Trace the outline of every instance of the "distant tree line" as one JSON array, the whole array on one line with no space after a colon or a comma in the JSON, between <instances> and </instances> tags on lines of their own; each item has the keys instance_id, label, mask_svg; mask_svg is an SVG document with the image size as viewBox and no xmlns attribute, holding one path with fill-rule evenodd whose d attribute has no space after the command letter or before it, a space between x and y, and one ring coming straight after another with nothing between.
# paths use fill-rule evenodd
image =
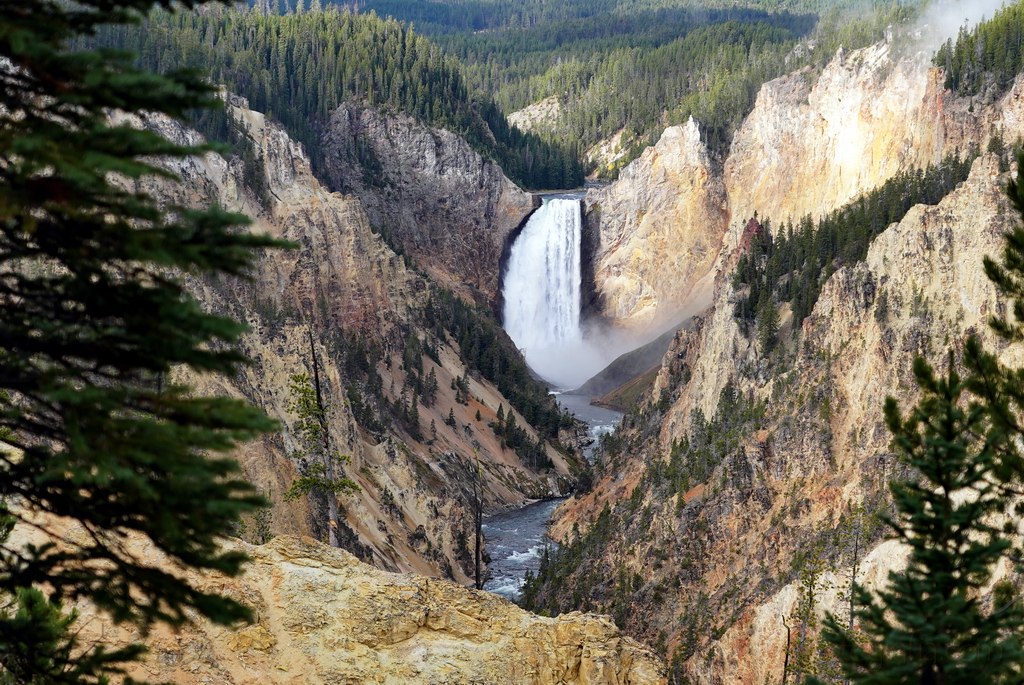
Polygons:
<instances>
[{"instance_id":1,"label":"distant tree line","mask_svg":"<svg viewBox=\"0 0 1024 685\"><path fill-rule=\"evenodd\" d=\"M428 124L456 132L487 157L496 160L510 177L528 188L576 187L582 183L582 170L575 147L546 140L511 127L492 99L468 86L459 62L401 22L334 9L281 15L259 11L208 7L202 11L170 13L154 12L141 27L103 27L97 38L98 44L136 51L141 67L166 73L184 67L196 69L248 99L253 107L279 120L308 150L316 168L322 163L318 141L332 111L343 101L357 101L389 111L407 113Z\"/></svg>"},{"instance_id":2,"label":"distant tree line","mask_svg":"<svg viewBox=\"0 0 1024 685\"><path fill-rule=\"evenodd\" d=\"M946 87L963 96L979 95L989 85L995 87L997 92L1004 92L1024 68L1024 4L1014 3L997 12L991 20L981 23L973 29L961 28L956 40L950 39L936 54L934 63L946 71Z\"/></svg>"},{"instance_id":3,"label":"distant tree line","mask_svg":"<svg viewBox=\"0 0 1024 685\"><path fill-rule=\"evenodd\" d=\"M856 263L865 260L870 242L890 225L901 220L915 204L935 205L965 179L978 152L972 149L966 156L950 155L926 170L915 169L900 173L882 185L817 221L808 216L795 225L788 223L773 233L767 220L751 237L750 248L741 258L733 275L735 287L747 286L747 293L736 304L735 314L745 328L766 317L777 325L776 305L785 302L792 303L794 326L798 326L812 310L818 299L821 287L840 266ZM763 331L767 348L772 346L770 331Z\"/></svg>"},{"instance_id":4,"label":"distant tree line","mask_svg":"<svg viewBox=\"0 0 1024 685\"><path fill-rule=\"evenodd\" d=\"M746 0L742 4L732 0L322 0L324 5L333 4L365 12L373 11L382 16L389 16L413 23L425 34L492 33L507 29L531 28L558 22L578 21L598 17L607 24L629 19L639 13L666 10L714 11L724 9L735 9L738 3L749 9L771 12L821 12L838 8L891 6L891 0ZM307 8L312 0L268 0L282 12L294 10L297 1Z\"/></svg>"},{"instance_id":5,"label":"distant tree line","mask_svg":"<svg viewBox=\"0 0 1024 685\"><path fill-rule=\"evenodd\" d=\"M735 130L752 108L763 82L807 65L819 68L832 59L840 44L851 50L879 40L888 26L905 21L915 13L914 2L867 2L839 0L750 1L738 8L735 3L682 0L565 0L512 3L501 0L454 0L447 2L422 2L411 0L370 1L347 4L413 22L463 62L470 84L492 95L506 113L555 95L564 106L553 124L535 129L546 141L570 141L582 152L623 130L627 154L615 168L596 170L609 176L655 141L665 127L685 121L692 114L700 123L706 141L717 158L725 158Z\"/></svg>"}]
</instances>

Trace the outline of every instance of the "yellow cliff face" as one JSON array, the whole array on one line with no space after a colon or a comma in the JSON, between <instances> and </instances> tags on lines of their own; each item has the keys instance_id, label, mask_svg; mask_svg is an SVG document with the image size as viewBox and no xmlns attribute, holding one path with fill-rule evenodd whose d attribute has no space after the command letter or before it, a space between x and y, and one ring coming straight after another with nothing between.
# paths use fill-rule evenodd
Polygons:
<instances>
[{"instance_id":1,"label":"yellow cliff face","mask_svg":"<svg viewBox=\"0 0 1024 685\"><path fill-rule=\"evenodd\" d=\"M144 662L128 673L132 677L181 685L417 685L660 685L666 682L663 662L649 650L622 634L607 617L575 613L552 619L535 616L496 596L435 579L383 572L362 563L345 551L330 548L307 538L280 537L263 546L235 544L253 558L244 575L234 580L205 576L191 579L205 590L215 590L246 602L255 611L255 624L235 629L199 623L175 632L161 627L144 639L150 650ZM83 639L101 636L108 642L121 643L139 639L138 635L96 619L89 606L82 606ZM144 545L133 550L142 560L160 563Z\"/></svg>"},{"instance_id":2,"label":"yellow cliff face","mask_svg":"<svg viewBox=\"0 0 1024 685\"><path fill-rule=\"evenodd\" d=\"M665 459L674 440L688 436L694 409L714 416L723 386L731 380L740 394L765 402L765 417L757 434L745 435L706 481L668 500L647 489L636 509L651 512L643 530L626 529L607 546L608 560L643 579L640 587L671 588L660 603L639 609L626 631L648 641L664 630L670 651L684 639L681 620L698 601L715 626L683 668L692 682L761 685L767 679L778 682L785 656L785 623L792 618L799 582L790 582L795 557L823 531L834 530L840 514L858 503L871 512L881 504L889 480L899 475L882 415L883 399L892 395L905 407L916 399L911 363L920 354L938 365L971 334L980 335L1010 366L1024 365L1024 349L996 341L986 325L991 316L1006 307L983 272L982 259L1000 252L1003 236L1016 220L1003 191L1009 175L1000 172L998 158L985 154L975 162L969 178L936 206L917 206L873 241L865 262L841 267L824 285L816 307L803 324L799 342L790 342L784 366L766 375L757 345L741 334L733 316L734 291L728 277L717 281L714 305L693 331L680 333L667 354L649 404L665 389L673 399L649 440L624 433L633 450L622 471L608 474L586 498L563 507L556 529L566 535L575 521L584 528L606 500L627 500L651 461ZM901 567L905 554L895 542L879 543L881 531L862 554L857 579L869 584L881 581L889 569ZM849 571L825 576L817 601L818 612L843 610ZM653 569L648 560L667 556L670 561Z\"/></svg>"},{"instance_id":3,"label":"yellow cliff face","mask_svg":"<svg viewBox=\"0 0 1024 685\"><path fill-rule=\"evenodd\" d=\"M738 220L749 218L755 211L777 223L827 213L904 170L939 161L946 147L941 84L936 84L937 71L931 69L923 56L894 60L888 42L849 53L840 52L811 87L806 69L763 85L753 111L735 137L723 175L729 191L731 216Z\"/></svg>"},{"instance_id":4,"label":"yellow cliff face","mask_svg":"<svg viewBox=\"0 0 1024 685\"><path fill-rule=\"evenodd\" d=\"M708 304L709 285L723 262L737 247L746 221L754 215L771 220L773 228L808 215L816 217L834 210L906 170L925 167L952 153L965 152L972 144L982 149L996 130L1024 131L1024 81L1020 80L995 103L956 98L943 88L944 73L932 67L926 54L897 55L888 42L855 51L839 53L816 79L809 71L796 72L763 85L754 108L736 134L727 159L722 164L711 164L694 124L667 129L661 141L628 166L614 184L590 195L591 220L601 239L597 252L596 286L605 315L618 324L635 327L697 311Z\"/></svg>"},{"instance_id":5,"label":"yellow cliff face","mask_svg":"<svg viewBox=\"0 0 1024 685\"><path fill-rule=\"evenodd\" d=\"M619 181L587 197L587 230L599 230L600 247L594 270L603 314L616 324L637 327L659 323L677 314L672 304L687 301L706 302L709 291L706 277L718 257L727 221L724 186L714 172L706 150L701 142L698 125L692 119L685 125L666 129L658 143L624 169Z\"/></svg>"}]
</instances>

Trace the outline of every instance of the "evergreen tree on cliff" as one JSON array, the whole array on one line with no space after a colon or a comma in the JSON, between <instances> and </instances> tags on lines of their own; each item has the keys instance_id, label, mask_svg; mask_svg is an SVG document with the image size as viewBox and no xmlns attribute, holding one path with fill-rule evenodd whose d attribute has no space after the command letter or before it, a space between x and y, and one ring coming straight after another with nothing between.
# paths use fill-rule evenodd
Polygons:
<instances>
[{"instance_id":1,"label":"evergreen tree on cliff","mask_svg":"<svg viewBox=\"0 0 1024 685\"><path fill-rule=\"evenodd\" d=\"M221 551L218 542L240 515L261 505L261 498L239 478L237 464L226 455L240 442L274 426L260 411L234 400L200 396L173 381L177 368L212 374L234 374L245 361L234 345L243 328L231 320L205 313L181 285L185 275L244 275L256 248L275 244L240 230L246 219L217 210L199 211L159 206L135 183L145 175L170 176L152 164L154 157L184 157L204 150L175 145L150 132L108 120L110 112L161 113L180 119L187 110L215 103L211 88L189 72L160 76L134 69L130 54L69 49L75 36L89 35L104 23L137 21L156 4L151 0L18 0L0 8L0 683L101 682L142 651L136 647L113 651L78 643L61 603L86 598L113 620L145 628L158 621L176 626L197 615L225 625L249 618L249 610L234 600L188 585L170 566L237 574L245 558L241 553ZM168 559L161 569L131 554L134 539L148 540ZM177 0L176 6L193 7L195 0Z\"/></svg>"},{"instance_id":2,"label":"evergreen tree on cliff","mask_svg":"<svg viewBox=\"0 0 1024 685\"><path fill-rule=\"evenodd\" d=\"M963 685L978 683L1019 683L1024 681L1024 610L1009 585L997 586L988 607L982 590L991 584L995 567L1000 560L1018 557L1015 518L1020 515L1019 485L1024 477L1024 455L1020 452L1024 433L1024 369L1007 369L973 337L965 347L966 378L957 374L951 357L946 376L940 379L926 362L918 358L914 371L924 397L905 419L890 398L886 404L886 419L901 457L918 479L891 484L897 515L886 522L911 551L906 570L889 574L889 586L873 595L860 587L855 588L857 631L851 632L830 615L824 633L852 682L864 685L912 684ZM991 327L1008 342L1024 342L1024 227L1019 225L1007 235L1002 264L986 258L985 270L1002 294L1013 302L1014 319L993 318ZM1024 216L1024 187L1019 173L1008 192L1018 212Z\"/></svg>"}]
</instances>

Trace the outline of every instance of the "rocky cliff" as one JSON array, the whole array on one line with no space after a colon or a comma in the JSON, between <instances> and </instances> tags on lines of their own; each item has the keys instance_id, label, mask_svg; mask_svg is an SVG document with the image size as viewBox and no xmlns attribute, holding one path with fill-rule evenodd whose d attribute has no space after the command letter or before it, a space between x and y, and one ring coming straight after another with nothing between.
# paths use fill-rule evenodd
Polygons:
<instances>
[{"instance_id":1,"label":"rocky cliff","mask_svg":"<svg viewBox=\"0 0 1024 685\"><path fill-rule=\"evenodd\" d=\"M198 622L176 631L161 626L146 635L122 626L113 626L90 606L80 603L79 638L88 644L94 638L117 646L141 640L149 649L148 655L126 675L147 682L172 682L181 685L253 685L302 683L312 685L422 684L427 685L664 685L664 663L650 650L622 634L607 617L575 613L551 619L533 615L490 593L470 590L447 581L378 571L343 550L333 549L310 539L284 536L262 546L226 543L252 557L242 577L190 574L190 582L206 591L215 591L243 601L252 609L256 619L252 625L231 628ZM132 554L142 563L163 564L153 547L132 543ZM69 540L85 531L69 530Z\"/></svg>"},{"instance_id":2,"label":"rocky cliff","mask_svg":"<svg viewBox=\"0 0 1024 685\"><path fill-rule=\"evenodd\" d=\"M697 286L713 279L716 255L736 249L745 222L755 214L779 226L785 221L826 214L903 171L936 163L946 154L965 153L971 145L983 148L995 130L1019 131L1024 120L1024 80L995 102L958 98L943 89L944 73L930 65L929 54L885 42L856 51L841 52L817 75L806 69L763 84L754 108L735 135L728 158L711 165L693 123L667 130L661 142L625 168L617 183L587 198L591 211L599 218L601 242L598 253L597 289L608 316L621 323L633 326L691 311L706 301L707 289Z\"/></svg>"},{"instance_id":3,"label":"rocky cliff","mask_svg":"<svg viewBox=\"0 0 1024 685\"><path fill-rule=\"evenodd\" d=\"M709 274L719 254L728 220L725 187L713 168L708 153L701 141L697 123L691 118L688 124L667 129L657 144L646 150L640 158L625 168L617 182L589 194L587 198L587 225L597 229L599 246L594 267L601 313L617 325L647 325L659 323L681 312L674 305L689 301L697 306L693 313L706 306L710 290Z\"/></svg>"},{"instance_id":4,"label":"rocky cliff","mask_svg":"<svg viewBox=\"0 0 1024 685\"><path fill-rule=\"evenodd\" d=\"M584 560L566 580L541 587L538 606L576 606L568 597L587 597L579 605L612 613L628 633L657 644L675 658L675 673L700 683L763 683L780 681L800 575L815 559L837 571L852 564L848 525L860 507L869 519L886 509L888 480L903 475L891 451L881 412L883 398L894 395L905 406L915 399L911 363L919 354L939 364L972 333L986 338L1009 364L1024 364L1024 350L996 344L987 330L987 318L1004 307L981 268L982 257L999 252L1002 235L1015 219L1002 192L1007 179L994 155L985 155L976 162L969 179L936 206L918 206L874 241L864 262L844 266L831 276L795 341L769 358L743 333L732 315L737 294L725 273L717 280L713 305L694 330L679 333L646 404L627 418L622 432L606 450L604 476L592 493L563 509L557 530L572 541L574 524L584 531ZM887 543L862 558L857 571L858 580L877 578L901 562L901 552ZM848 587L848 571L825 577L815 599L818 612L842 607L837 595ZM858 529L860 548L876 546L884 533L879 526Z\"/></svg>"},{"instance_id":5,"label":"rocky cliff","mask_svg":"<svg viewBox=\"0 0 1024 685\"><path fill-rule=\"evenodd\" d=\"M372 108L346 103L333 112L323 140L326 162L322 172L331 189L356 195L365 208L372 225L386 235L392 243L434 277L456 286L466 285L492 299L499 285L499 262L506 240L535 207L534 197L518 188L494 161L486 160L455 134L422 125L407 115L386 115Z\"/></svg>"},{"instance_id":6,"label":"rocky cliff","mask_svg":"<svg viewBox=\"0 0 1024 685\"><path fill-rule=\"evenodd\" d=\"M372 229L367 213L358 197L329 192L313 175L306 152L279 127L235 98L230 110L253 153L249 159L212 155L175 162L172 168L184 182L146 181L146 191L188 205L217 205L255 217L252 230L295 242L296 250L267 252L257 260L251 281L193 279L189 285L207 307L249 324L241 346L254 363L235 379L190 378L201 390L246 397L282 422L283 431L242 448L237 455L250 481L274 500L272 532L326 534L322 503L285 503L281 496L298 473L290 456L297 446L289 427L295 419L288 410L290 376L311 371L315 354L330 408L330 434L339 451L351 459L344 471L361 489L343 500L345 546L383 568L465 579L472 566L468 545L472 529L469 506L478 460L483 478L485 506L490 510L565 491L579 465L577 458L545 446L553 467L541 471L528 465L487 426L500 406L510 412L511 402L463 360L455 335L425 317L437 303L435 286L409 268ZM170 121L152 119L144 123L172 140L196 142L197 135ZM415 398L414 383L433 372L438 385L434 402ZM522 414L515 415L533 441L539 437ZM258 535L249 521L248 537ZM492 192L486 184L478 192Z\"/></svg>"}]
</instances>

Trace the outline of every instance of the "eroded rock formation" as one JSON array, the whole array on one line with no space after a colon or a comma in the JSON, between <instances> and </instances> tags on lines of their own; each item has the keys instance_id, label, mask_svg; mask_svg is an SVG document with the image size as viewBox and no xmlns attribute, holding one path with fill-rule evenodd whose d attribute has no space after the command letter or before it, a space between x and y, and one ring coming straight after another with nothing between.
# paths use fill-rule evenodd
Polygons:
<instances>
[{"instance_id":1,"label":"eroded rock formation","mask_svg":"<svg viewBox=\"0 0 1024 685\"><path fill-rule=\"evenodd\" d=\"M455 134L422 125L407 115L385 115L375 109L346 103L333 112L323 141L325 156L324 175L332 189L356 195L364 205L371 223L434 277L453 285L467 285L492 300L499 285L499 261L507 237L535 207L534 197L518 188L493 161L486 160Z\"/></svg>"},{"instance_id":2,"label":"eroded rock formation","mask_svg":"<svg viewBox=\"0 0 1024 685\"><path fill-rule=\"evenodd\" d=\"M327 547L311 539L284 536L261 546L230 543L252 557L243 576L236 578L191 574L189 579L204 590L222 593L245 602L255 612L254 624L232 628L199 622L176 631L160 626L144 637L132 629L113 626L87 605L80 605L81 640L101 639L109 645L143 641L150 650L143 662L129 669L128 676L150 682L171 682L181 685L256 685L301 683L311 685L469 685L664 685L664 663L650 650L622 634L607 617L576 613L554 618L536 616L495 595L427 577L386 573L361 562L345 551ZM133 545L133 554L144 563L162 563L150 546Z\"/></svg>"},{"instance_id":3,"label":"eroded rock formation","mask_svg":"<svg viewBox=\"0 0 1024 685\"><path fill-rule=\"evenodd\" d=\"M678 319L707 303L708 288L720 253L727 256L736 248L746 221L755 215L771 219L774 228L807 215L817 217L834 210L903 171L939 162L945 154L964 154L972 145L983 149L994 131L1021 131L1024 120L1024 80L995 102L958 98L943 89L944 76L924 52L908 54L887 41L858 51L840 52L817 77L806 69L763 84L754 108L735 135L728 158L712 165L692 123L668 129L660 143L625 168L617 182L588 198L589 207L601 224L596 285L605 313L618 323L641 327L653 320Z\"/></svg>"},{"instance_id":4,"label":"eroded rock formation","mask_svg":"<svg viewBox=\"0 0 1024 685\"><path fill-rule=\"evenodd\" d=\"M217 205L255 217L252 230L295 242L297 249L269 251L258 258L251 280L190 278L189 285L206 307L249 324L241 348L254 362L234 379L189 378L201 391L245 397L281 421L284 430L245 446L237 454L248 479L273 501L273 532L325 535L326 517L303 502L285 502L281 496L298 473L290 454L298 447L290 431L289 380L293 374L310 373L315 353L330 406L330 432L337 449L351 460L343 470L361 489L343 500L344 518L343 545L383 568L466 580L472 568L470 503L478 459L486 508L494 509L565 491L577 466L573 458L549 448L554 469L539 473L502 445L488 425L500 407L512 412L509 399L463 364L456 342L424 330L422 315L433 285L406 265L372 229L367 213L358 197L330 192L314 177L306 152L279 127L239 99L229 109L254 150L255 166L247 168L243 160L212 155L173 162L172 167L183 183L148 178L144 188L156 196L187 205ZM438 390L435 403L419 402L419 436L378 407L386 425L375 426L365 420L368 403L412 402L408 369L403 368L405 349L411 338L436 346L436 360L418 352L426 373L435 372ZM144 124L177 142L198 141L197 135L168 120L149 120ZM367 358L380 382L376 401L353 373ZM501 178L493 188L481 176L479 193L500 195L508 189ZM451 386L456 378L465 378L467 401L459 403ZM516 420L536 439L536 433L519 413ZM353 340L380 351L376 360ZM446 423L451 410L455 426Z\"/></svg>"}]
</instances>

